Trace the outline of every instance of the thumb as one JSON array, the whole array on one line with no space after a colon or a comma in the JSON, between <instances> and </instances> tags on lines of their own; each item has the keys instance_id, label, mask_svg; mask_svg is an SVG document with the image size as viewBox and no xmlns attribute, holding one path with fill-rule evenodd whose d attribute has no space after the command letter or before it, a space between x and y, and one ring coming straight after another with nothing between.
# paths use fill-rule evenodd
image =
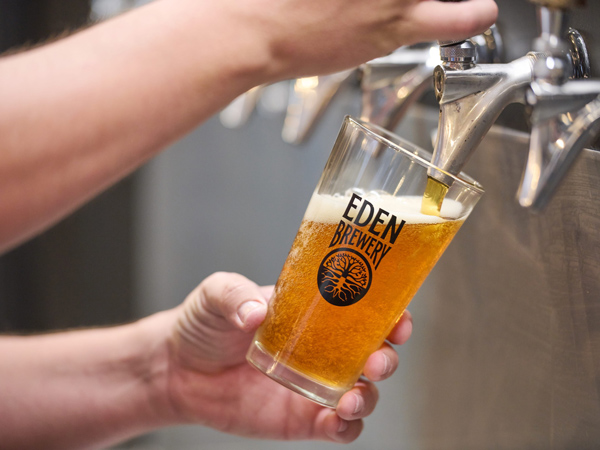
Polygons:
<instances>
[{"instance_id":1,"label":"thumb","mask_svg":"<svg viewBox=\"0 0 600 450\"><path fill-rule=\"evenodd\" d=\"M199 296L207 312L224 319L227 324L245 332L252 332L260 325L266 316L268 299L265 295L268 291L260 287L255 283L240 274L219 272L210 276L201 283Z\"/></svg>"},{"instance_id":2,"label":"thumb","mask_svg":"<svg viewBox=\"0 0 600 450\"><path fill-rule=\"evenodd\" d=\"M181 308L173 337L175 353L180 362L186 366L205 373L217 372L233 365L239 364L245 360L245 355L254 331L264 319L266 312L267 299L256 284L239 274L219 272L207 277L186 299Z\"/></svg>"},{"instance_id":3,"label":"thumb","mask_svg":"<svg viewBox=\"0 0 600 450\"><path fill-rule=\"evenodd\" d=\"M419 1L412 9L407 21L414 30L414 34L420 36L421 40L450 39L465 38L473 36L483 32L495 22L498 14L498 6L494 0L471 0L458 3L444 3L436 1Z\"/></svg>"}]
</instances>

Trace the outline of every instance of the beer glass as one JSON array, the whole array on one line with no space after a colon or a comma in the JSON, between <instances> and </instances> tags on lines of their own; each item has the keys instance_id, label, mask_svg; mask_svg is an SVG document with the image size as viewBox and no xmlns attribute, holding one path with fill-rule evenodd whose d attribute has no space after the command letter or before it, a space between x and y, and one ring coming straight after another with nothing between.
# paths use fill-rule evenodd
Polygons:
<instances>
[{"instance_id":1,"label":"beer glass","mask_svg":"<svg viewBox=\"0 0 600 450\"><path fill-rule=\"evenodd\" d=\"M441 200L439 215L422 214L421 208L427 180L431 154L374 125L346 117L320 180L309 203L299 230L276 285L266 319L257 331L246 358L258 369L281 384L322 405L334 408L343 394L351 389L360 376L367 359L383 342L434 265L483 193L481 186L465 175L458 177L447 174L453 180Z\"/></svg>"}]
</instances>

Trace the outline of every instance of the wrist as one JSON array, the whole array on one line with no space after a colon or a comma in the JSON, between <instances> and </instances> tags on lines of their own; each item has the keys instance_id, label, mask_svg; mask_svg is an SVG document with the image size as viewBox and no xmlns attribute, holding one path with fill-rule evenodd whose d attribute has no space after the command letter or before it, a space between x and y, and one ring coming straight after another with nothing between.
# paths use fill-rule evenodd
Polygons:
<instances>
[{"instance_id":1,"label":"wrist","mask_svg":"<svg viewBox=\"0 0 600 450\"><path fill-rule=\"evenodd\" d=\"M226 0L219 2L199 2L195 0L179 0L175 2L164 0L147 6L163 10L157 11L165 25L173 30L174 39L169 41L169 45L177 47L172 52L186 57L189 72L187 74L189 80L212 83L207 91L209 96L227 102L232 98L255 86L279 80L281 71L272 55L271 33L256 6L251 2L242 2ZM210 100L203 87L201 100L205 103ZM230 30L225 34L219 30Z\"/></svg>"},{"instance_id":2,"label":"wrist","mask_svg":"<svg viewBox=\"0 0 600 450\"><path fill-rule=\"evenodd\" d=\"M173 328L177 318L177 309L172 309L149 316L135 323L135 339L138 343L137 348L138 355L135 362L131 367L133 377L141 383L144 401L146 403L143 426L149 430L180 423L179 414L172 401L169 386L170 368L171 364L170 357L170 342Z\"/></svg>"}]
</instances>

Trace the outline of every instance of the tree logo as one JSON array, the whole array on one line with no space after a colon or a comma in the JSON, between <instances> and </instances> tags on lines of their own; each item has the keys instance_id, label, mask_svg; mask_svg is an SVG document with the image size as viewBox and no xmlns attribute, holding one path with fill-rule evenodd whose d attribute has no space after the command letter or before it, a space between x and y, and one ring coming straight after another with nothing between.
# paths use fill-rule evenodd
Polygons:
<instances>
[{"instance_id":1,"label":"tree logo","mask_svg":"<svg viewBox=\"0 0 600 450\"><path fill-rule=\"evenodd\" d=\"M326 301L335 306L348 306L356 303L365 296L371 285L372 271L368 261L358 252L349 248L339 248L329 253L323 260L319 268L317 280L319 290L322 296Z\"/></svg>"}]
</instances>

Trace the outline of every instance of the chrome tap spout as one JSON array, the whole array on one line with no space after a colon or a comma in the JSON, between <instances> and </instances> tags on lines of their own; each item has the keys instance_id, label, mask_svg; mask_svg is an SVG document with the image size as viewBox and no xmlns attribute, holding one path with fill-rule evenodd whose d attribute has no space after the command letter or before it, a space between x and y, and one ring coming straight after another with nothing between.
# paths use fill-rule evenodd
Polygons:
<instances>
[{"instance_id":1,"label":"chrome tap spout","mask_svg":"<svg viewBox=\"0 0 600 450\"><path fill-rule=\"evenodd\" d=\"M532 129L528 159L517 195L520 205L538 211L544 208L576 158L581 151L600 130L600 82L588 80L570 81L569 78L589 78L589 60L585 44L580 34L574 29L567 30L566 19L567 9L584 4L584 0L534 0L538 5L538 22L540 26L540 35L534 42L535 49L545 54L534 68L534 79L527 94L527 102L531 108L531 117ZM570 43L572 48L567 52Z\"/></svg>"},{"instance_id":2,"label":"chrome tap spout","mask_svg":"<svg viewBox=\"0 0 600 450\"><path fill-rule=\"evenodd\" d=\"M461 65L447 64L436 67L434 74L434 84L436 95L440 104L440 118L432 162L444 172L431 170L429 175L447 185L451 184L450 178L444 173L458 174L480 143L505 107L512 103L524 103L526 91L533 78L534 65L539 56L534 52L507 64L483 64L464 69Z\"/></svg>"},{"instance_id":3,"label":"chrome tap spout","mask_svg":"<svg viewBox=\"0 0 600 450\"><path fill-rule=\"evenodd\" d=\"M527 101L532 107L532 131L530 143L530 151L520 187L517 195L520 205L536 211L543 209L551 198L555 190L583 148L589 144L600 131L600 81L584 80L586 81L570 81L558 86L546 83L533 82L527 96Z\"/></svg>"}]
</instances>

